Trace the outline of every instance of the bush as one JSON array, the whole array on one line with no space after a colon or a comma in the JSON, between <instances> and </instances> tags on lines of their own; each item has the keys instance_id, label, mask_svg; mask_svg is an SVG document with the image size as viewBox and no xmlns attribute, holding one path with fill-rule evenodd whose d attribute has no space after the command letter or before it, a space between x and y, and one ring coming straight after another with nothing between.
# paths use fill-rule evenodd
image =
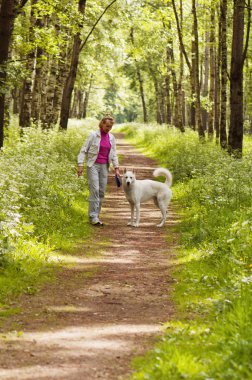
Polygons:
<instances>
[{"instance_id":1,"label":"bush","mask_svg":"<svg viewBox=\"0 0 252 380\"><path fill-rule=\"evenodd\" d=\"M11 127L6 144L0 156L0 170L2 174L0 180L0 195L2 202L0 214L0 259L2 290L4 287L3 282L8 282L6 278L10 276L16 276L16 284L21 277L26 281L21 281L23 288L31 281L34 285L42 272L56 260L52 259L54 249L69 249L77 239L85 238L90 232L87 222L87 193L86 178L78 179L76 175L76 158L79 150L87 133L87 129L71 128L65 133L55 130L45 131L35 128L30 128L24 131L21 140L16 127ZM4 301L4 294L11 293L16 286L13 280L13 285L0 293L0 301Z\"/></svg>"}]
</instances>

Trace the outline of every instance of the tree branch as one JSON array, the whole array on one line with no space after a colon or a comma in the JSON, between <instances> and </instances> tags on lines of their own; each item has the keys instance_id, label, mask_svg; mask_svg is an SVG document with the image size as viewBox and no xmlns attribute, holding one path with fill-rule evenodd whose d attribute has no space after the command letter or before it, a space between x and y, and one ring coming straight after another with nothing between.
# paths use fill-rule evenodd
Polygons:
<instances>
[{"instance_id":1,"label":"tree branch","mask_svg":"<svg viewBox=\"0 0 252 380\"><path fill-rule=\"evenodd\" d=\"M96 21L88 34L83 42L80 47L80 53L86 44L89 38L93 32L95 28L103 16L106 12L117 0L113 0L104 10Z\"/></svg>"}]
</instances>

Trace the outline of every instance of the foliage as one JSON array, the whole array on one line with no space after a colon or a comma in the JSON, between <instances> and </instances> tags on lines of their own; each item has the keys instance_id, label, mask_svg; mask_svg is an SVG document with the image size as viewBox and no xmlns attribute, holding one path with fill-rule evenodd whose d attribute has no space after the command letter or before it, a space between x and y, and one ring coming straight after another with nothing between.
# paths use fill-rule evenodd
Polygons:
<instances>
[{"instance_id":1,"label":"foliage","mask_svg":"<svg viewBox=\"0 0 252 380\"><path fill-rule=\"evenodd\" d=\"M176 277L173 295L180 315L180 321L167 323L164 337L154 350L144 359L139 359L136 363L137 373L133 375L133 379L234 379L250 379L252 372L251 362L252 344L252 264L251 260L252 242L252 138L246 138L244 160L234 160L213 143L200 144L194 132L188 130L184 135L171 128L135 125L122 128L139 147L173 172L175 178L174 201L180 209L181 219L179 226L181 234L181 246L173 276Z\"/></svg>"},{"instance_id":2,"label":"foliage","mask_svg":"<svg viewBox=\"0 0 252 380\"><path fill-rule=\"evenodd\" d=\"M88 105L88 116L99 118L102 113L109 111L115 116L118 122L133 121L143 121L142 96L144 95L149 120L158 120L158 114L163 113L162 121L170 123L170 113L175 118L177 91L180 84L182 88L184 106L183 111L188 114L183 122L190 122L189 110L191 102L196 97L192 93L189 71L185 61L181 59L178 34L172 2L163 0L148 2L129 0L115 2L111 8L107 11L91 34L80 54L77 79L74 88L81 91L83 100L85 94L89 93L89 86L92 81ZM59 1L39 0L34 3L28 2L16 19L11 46L11 59L8 65L8 80L4 88L8 93L9 99L12 95L20 100L22 96L23 79L29 80L34 84L35 79L42 76L44 85L42 93L49 93L49 105L53 88L60 78L63 82L69 68L74 37L79 31L83 42L108 3L98 0L86 4L84 21L80 19L77 1ZM218 42L219 0L199 0L197 4L198 27L202 90L202 109L211 110L212 102L209 98L209 42L211 7L215 8L215 40L214 47L217 58ZM183 2L180 10L180 1L174 0L179 14L185 49L189 58L193 60L192 41L192 8L190 2ZM251 75L251 61L249 51L244 72L244 112L247 131L251 129L251 97L249 89L249 83ZM227 15L228 62L230 67L232 32L233 5L229 4ZM39 54L32 67L39 70L37 74L27 63L27 54ZM203 90L206 75L208 75L207 83L208 90ZM140 94L140 80L143 88L143 94ZM20 112L23 107L22 103L16 112ZM134 43L131 38L132 29L134 33ZM34 18L30 18L32 9ZM245 24L247 29L247 16Z\"/></svg>"},{"instance_id":3,"label":"foliage","mask_svg":"<svg viewBox=\"0 0 252 380\"><path fill-rule=\"evenodd\" d=\"M70 128L67 133L60 133L56 130L44 131L34 128L25 130L20 140L17 128L13 126L10 130L6 145L0 157L0 169L2 174L0 181L0 194L2 201L0 216L0 302L9 294L25 288L36 282L49 266L55 264L55 249L69 249L77 239L85 238L89 233L89 228L86 222L87 204L86 200L87 194L86 179L78 179L76 175L76 157L88 129L83 132L80 128Z\"/></svg>"}]
</instances>

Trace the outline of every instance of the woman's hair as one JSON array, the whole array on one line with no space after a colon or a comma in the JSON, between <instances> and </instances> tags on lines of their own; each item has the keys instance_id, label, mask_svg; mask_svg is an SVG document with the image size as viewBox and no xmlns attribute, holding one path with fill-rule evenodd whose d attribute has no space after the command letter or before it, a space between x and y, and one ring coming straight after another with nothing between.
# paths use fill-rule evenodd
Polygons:
<instances>
[{"instance_id":1,"label":"woman's hair","mask_svg":"<svg viewBox=\"0 0 252 380\"><path fill-rule=\"evenodd\" d=\"M113 117L109 114L105 114L101 120L99 124L99 127L101 127L101 126L104 122L108 120L112 123L114 123L114 121Z\"/></svg>"}]
</instances>

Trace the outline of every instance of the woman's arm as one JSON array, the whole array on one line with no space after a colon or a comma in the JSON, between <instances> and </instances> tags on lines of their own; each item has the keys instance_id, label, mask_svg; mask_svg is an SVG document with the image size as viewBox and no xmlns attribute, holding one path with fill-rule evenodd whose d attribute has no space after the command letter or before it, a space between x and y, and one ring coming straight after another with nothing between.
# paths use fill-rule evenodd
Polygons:
<instances>
[{"instance_id":1,"label":"woman's arm","mask_svg":"<svg viewBox=\"0 0 252 380\"><path fill-rule=\"evenodd\" d=\"M95 133L91 132L88 137L84 144L83 145L78 155L77 161L78 163L78 167L83 166L84 162L86 158L86 155L89 149Z\"/></svg>"},{"instance_id":2,"label":"woman's arm","mask_svg":"<svg viewBox=\"0 0 252 380\"><path fill-rule=\"evenodd\" d=\"M117 153L116 146L116 141L114 136L112 134L111 136L111 143L113 151L112 151L113 153L111 157L111 160L116 173L117 174L119 174L119 165Z\"/></svg>"},{"instance_id":3,"label":"woman's arm","mask_svg":"<svg viewBox=\"0 0 252 380\"><path fill-rule=\"evenodd\" d=\"M95 133L91 132L88 137L87 139L83 145L78 155L77 160L78 165L77 172L78 176L81 176L83 173L83 167L85 159L91 144L93 140L94 134Z\"/></svg>"}]
</instances>

